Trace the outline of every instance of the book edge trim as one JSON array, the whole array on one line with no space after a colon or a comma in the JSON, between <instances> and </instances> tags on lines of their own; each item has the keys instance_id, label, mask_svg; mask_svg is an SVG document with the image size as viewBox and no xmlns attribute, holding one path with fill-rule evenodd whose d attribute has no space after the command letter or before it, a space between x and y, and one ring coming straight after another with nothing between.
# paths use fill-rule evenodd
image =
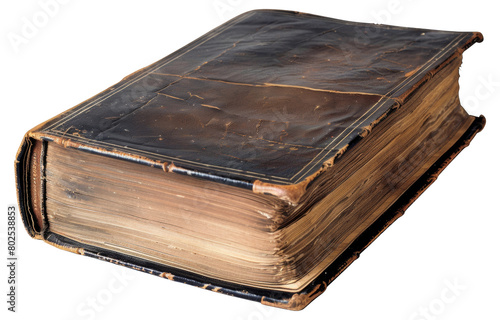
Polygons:
<instances>
[{"instance_id":1,"label":"book edge trim","mask_svg":"<svg viewBox=\"0 0 500 320\"><path fill-rule=\"evenodd\" d=\"M476 118L459 140L418 179L394 204L371 225L323 272L299 293L262 289L232 284L228 282L212 279L203 276L121 254L83 244L45 230L38 232L30 229L28 213L25 206L20 203L21 215L29 234L34 238L41 239L57 248L145 272L171 280L199 287L205 289L237 297L259 302L266 305L292 310L301 310L322 293L326 290L327 286L335 279L353 262L357 259L362 251L367 247L389 226L396 220L403 215L404 211L432 184L447 166L464 148L468 146L477 133L482 130L485 124L485 118L481 116ZM19 160L16 160L16 172L20 178L25 174ZM21 158L26 156L28 146L22 146L18 154ZM28 192L22 182L18 184L18 194Z\"/></svg>"}]
</instances>

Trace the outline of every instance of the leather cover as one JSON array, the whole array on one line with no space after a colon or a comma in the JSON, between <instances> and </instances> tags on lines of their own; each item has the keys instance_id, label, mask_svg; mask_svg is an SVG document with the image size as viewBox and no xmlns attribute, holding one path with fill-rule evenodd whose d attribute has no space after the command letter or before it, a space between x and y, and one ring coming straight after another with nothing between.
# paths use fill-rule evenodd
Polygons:
<instances>
[{"instance_id":1,"label":"leather cover","mask_svg":"<svg viewBox=\"0 0 500 320\"><path fill-rule=\"evenodd\" d=\"M358 256L360 252L405 210L437 176L455 155L466 146L484 124L484 117L477 118L459 142L454 146L337 260L302 292L294 293L255 289L218 281L153 263L77 243L43 229L37 219L29 199L30 175L28 162L34 141L51 141L73 148L156 167L167 172L190 175L274 195L292 203L297 203L310 181L319 175L356 141L366 136L375 125L387 117L448 62L475 42L482 41L481 33L438 31L349 22L294 12L270 10L259 10L245 13L220 26L163 59L127 77L120 82L79 105L51 119L28 132L17 154L16 169L20 209L24 223L30 235L67 250L105 260L204 288L289 309L301 309L324 290L329 283Z\"/></svg>"}]
</instances>

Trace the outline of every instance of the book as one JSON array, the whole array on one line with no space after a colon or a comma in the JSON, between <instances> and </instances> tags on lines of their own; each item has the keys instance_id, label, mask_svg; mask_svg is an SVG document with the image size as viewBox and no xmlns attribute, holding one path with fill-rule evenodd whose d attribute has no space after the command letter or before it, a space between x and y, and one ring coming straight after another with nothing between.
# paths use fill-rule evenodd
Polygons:
<instances>
[{"instance_id":1,"label":"book","mask_svg":"<svg viewBox=\"0 0 500 320\"><path fill-rule=\"evenodd\" d=\"M62 249L139 270L176 281L286 309L301 310L317 297L339 274L424 191L485 124L484 116L472 117L461 107L458 96L458 77L463 51L483 38L479 32L451 32L349 22L301 13L275 10L254 10L236 17L161 60L138 71L99 94L28 131L17 153L15 165L19 207L28 234Z\"/></svg>"}]
</instances>

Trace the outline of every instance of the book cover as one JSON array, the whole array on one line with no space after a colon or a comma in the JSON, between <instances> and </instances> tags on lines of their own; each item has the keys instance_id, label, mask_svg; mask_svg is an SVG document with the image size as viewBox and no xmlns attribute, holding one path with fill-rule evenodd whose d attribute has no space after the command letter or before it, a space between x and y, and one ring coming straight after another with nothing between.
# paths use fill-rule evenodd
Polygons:
<instances>
[{"instance_id":1,"label":"book cover","mask_svg":"<svg viewBox=\"0 0 500 320\"><path fill-rule=\"evenodd\" d=\"M16 168L20 208L24 222L30 235L67 250L141 270L174 280L288 309L301 309L316 297L389 225L413 202L484 125L484 117L476 118L461 138L415 183L330 266L301 292L293 293L240 286L79 243L45 230L36 212L43 212L43 199L33 200L27 191L37 187L36 193L43 193L43 185L35 187L29 178L31 169L29 162L35 147L42 158L46 142L155 167L159 174L182 174L272 195L292 204L297 204L311 182L334 165L335 159L343 154L410 99L415 92L438 72L475 42L482 41L481 33L451 32L354 23L300 13L271 10L259 10L245 13L231 20L163 59L135 73L90 99L29 131L17 155Z\"/></svg>"}]
</instances>

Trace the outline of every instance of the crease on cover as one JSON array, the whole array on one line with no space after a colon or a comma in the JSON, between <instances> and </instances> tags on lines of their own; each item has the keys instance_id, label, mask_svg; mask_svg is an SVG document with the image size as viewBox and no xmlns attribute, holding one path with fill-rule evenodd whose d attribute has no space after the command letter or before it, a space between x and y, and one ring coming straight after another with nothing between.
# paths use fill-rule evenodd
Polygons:
<instances>
[{"instance_id":1,"label":"crease on cover","mask_svg":"<svg viewBox=\"0 0 500 320\"><path fill-rule=\"evenodd\" d=\"M388 117L391 113L402 105L411 98L412 94L416 92L420 87L433 78L436 73L457 57L461 55L468 48L473 44L477 42L482 42L483 38L482 34L478 32L474 32L472 37L461 47L456 48L454 53L441 63L434 68L427 70L426 74L416 83L402 95L397 98L390 98L396 101L394 105L378 118L368 125L363 127L357 138L347 143L342 147L331 157L323 162L321 168L298 183L290 185L282 185L264 182L257 180L253 181L253 192L263 194L268 194L273 195L284 201L292 205L297 205L300 201L301 197L305 194L309 185L312 182L334 165L335 161L338 159L356 143L361 139L367 137L371 132L375 126Z\"/></svg>"},{"instance_id":2,"label":"crease on cover","mask_svg":"<svg viewBox=\"0 0 500 320\"><path fill-rule=\"evenodd\" d=\"M86 103L110 93L118 87L125 81L129 81L133 78L139 77L145 72L154 67L162 61L174 58L182 52L191 50L191 47L234 23L246 16L251 15L258 11L277 11L275 10L259 10L248 12L240 15L195 40L191 43L160 60L127 76L120 82L88 99L74 107L50 119L30 130L29 137L41 140L53 141L64 146L78 149L103 155L135 162L162 169L164 172L182 174L252 190L256 193L267 194L274 196L292 205L298 204L312 181L313 181L332 166L336 160L352 147L354 140L340 147L330 158L323 162L321 167L313 173L306 177L300 182L293 184L281 184L264 182L260 180L245 180L240 177L236 178L225 177L218 174L210 174L206 172L185 168L171 162L159 161L140 155L92 145L76 141L70 138L62 137L40 132L42 128L48 124L65 117L78 107ZM469 35L465 42L459 41L461 45L454 48L454 52L443 62L437 65L432 70L427 70L425 75L415 84L410 88L406 88L406 85L401 88L407 90L397 98L391 98L396 104L380 117L368 125L364 126L355 140L366 137L377 124L389 115L392 110L396 109L407 100L416 89L430 79L449 61L464 51L476 42L481 42L483 38L482 34L478 32L464 33ZM407 74L409 78L414 77L417 69ZM295 12L294 14L304 15L301 13ZM393 26L384 27L399 28Z\"/></svg>"}]
</instances>

